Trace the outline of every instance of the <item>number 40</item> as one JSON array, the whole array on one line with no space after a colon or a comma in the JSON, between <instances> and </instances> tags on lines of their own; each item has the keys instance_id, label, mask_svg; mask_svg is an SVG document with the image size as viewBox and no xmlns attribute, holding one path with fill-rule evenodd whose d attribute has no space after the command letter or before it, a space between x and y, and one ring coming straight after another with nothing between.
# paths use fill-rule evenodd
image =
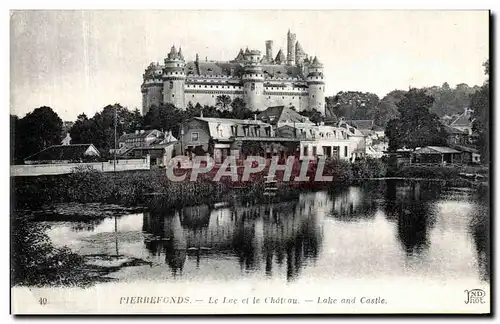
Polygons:
<instances>
[{"instance_id":1,"label":"number 40","mask_svg":"<svg viewBox=\"0 0 500 324\"><path fill-rule=\"evenodd\" d=\"M46 305L47 303L47 298L40 298L39 300L39 304L42 305Z\"/></svg>"}]
</instances>

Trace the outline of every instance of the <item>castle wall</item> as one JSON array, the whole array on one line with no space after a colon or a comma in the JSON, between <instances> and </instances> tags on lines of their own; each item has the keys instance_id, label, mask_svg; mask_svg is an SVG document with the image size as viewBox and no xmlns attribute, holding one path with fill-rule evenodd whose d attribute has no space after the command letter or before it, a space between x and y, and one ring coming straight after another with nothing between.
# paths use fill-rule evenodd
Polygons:
<instances>
[{"instance_id":1,"label":"castle wall","mask_svg":"<svg viewBox=\"0 0 500 324\"><path fill-rule=\"evenodd\" d=\"M186 106L190 101L194 106L198 103L203 106L206 105L215 106L217 96L223 95L227 95L233 100L236 98L243 98L243 90L241 85L234 85L220 84L220 85L213 82L209 83L190 83L185 85L184 92L184 99Z\"/></svg>"},{"instance_id":2,"label":"castle wall","mask_svg":"<svg viewBox=\"0 0 500 324\"><path fill-rule=\"evenodd\" d=\"M162 104L163 100L163 93L162 95L163 90L163 86L160 84L150 85L147 88L146 103L147 111L144 113L148 113L147 112L151 106L159 106Z\"/></svg>"}]
</instances>

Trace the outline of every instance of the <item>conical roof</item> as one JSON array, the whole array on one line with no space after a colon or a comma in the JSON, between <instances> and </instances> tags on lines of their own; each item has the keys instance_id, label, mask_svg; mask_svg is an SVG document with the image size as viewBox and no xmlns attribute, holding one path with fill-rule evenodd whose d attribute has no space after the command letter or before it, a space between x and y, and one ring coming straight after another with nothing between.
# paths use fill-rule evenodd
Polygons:
<instances>
[{"instance_id":1,"label":"conical roof","mask_svg":"<svg viewBox=\"0 0 500 324\"><path fill-rule=\"evenodd\" d=\"M238 54L235 59L235 61L240 61L244 60L244 54L243 49L240 49L239 53Z\"/></svg>"},{"instance_id":2,"label":"conical roof","mask_svg":"<svg viewBox=\"0 0 500 324\"><path fill-rule=\"evenodd\" d=\"M304 53L304 51L302 47L299 42L298 40L296 43L296 53Z\"/></svg>"},{"instance_id":3,"label":"conical roof","mask_svg":"<svg viewBox=\"0 0 500 324\"><path fill-rule=\"evenodd\" d=\"M317 66L322 66L322 65L318 58L315 56L312 62L312 65Z\"/></svg>"},{"instance_id":4,"label":"conical roof","mask_svg":"<svg viewBox=\"0 0 500 324\"><path fill-rule=\"evenodd\" d=\"M274 61L275 61L276 64L280 64L285 63L286 59L284 54L283 53L282 49L280 49Z\"/></svg>"}]
</instances>

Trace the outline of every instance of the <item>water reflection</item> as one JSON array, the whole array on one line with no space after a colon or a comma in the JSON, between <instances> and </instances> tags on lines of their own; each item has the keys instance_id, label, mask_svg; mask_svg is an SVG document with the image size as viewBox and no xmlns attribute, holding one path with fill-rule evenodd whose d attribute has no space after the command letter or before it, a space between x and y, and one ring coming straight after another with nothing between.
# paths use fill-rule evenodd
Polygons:
<instances>
[{"instance_id":1,"label":"water reflection","mask_svg":"<svg viewBox=\"0 0 500 324\"><path fill-rule=\"evenodd\" d=\"M295 278L308 261L318 257L323 233L317 221L317 206L313 197L303 197L297 201L250 205L214 206L204 205L174 209L162 208L160 204L153 205L143 218L143 230L151 235L144 244L153 256L163 255L173 274L181 273L188 254L196 256L197 268L204 257L206 259L220 258L227 255L236 257L242 271L256 271L264 267L265 275L272 276L274 266L286 263L286 276L288 280Z\"/></svg>"},{"instance_id":2,"label":"water reflection","mask_svg":"<svg viewBox=\"0 0 500 324\"><path fill-rule=\"evenodd\" d=\"M243 200L177 208L167 208L159 201L150 204L146 213L111 219L107 218L94 224L72 222L52 227L53 242L64 244L73 243L74 250L86 253L132 256L150 261L157 266L150 269L137 270L136 276L140 279L165 279L174 276L177 280L234 279L246 277L276 278L289 281L299 278L393 278L409 276L422 279L473 278L488 281L490 276L490 251L488 194L473 188L457 188L438 182L388 180L317 192L302 193L291 201L257 203Z\"/></svg>"},{"instance_id":3,"label":"water reflection","mask_svg":"<svg viewBox=\"0 0 500 324\"><path fill-rule=\"evenodd\" d=\"M432 203L438 196L439 186L429 185L425 183L414 181L398 186L393 184L394 180L389 180L386 184L386 197L384 207L385 214L387 219L397 224L397 232L398 238L403 249L408 256L416 255L417 256L425 252L429 246L429 233L436 221L436 215L432 208Z\"/></svg>"}]
</instances>

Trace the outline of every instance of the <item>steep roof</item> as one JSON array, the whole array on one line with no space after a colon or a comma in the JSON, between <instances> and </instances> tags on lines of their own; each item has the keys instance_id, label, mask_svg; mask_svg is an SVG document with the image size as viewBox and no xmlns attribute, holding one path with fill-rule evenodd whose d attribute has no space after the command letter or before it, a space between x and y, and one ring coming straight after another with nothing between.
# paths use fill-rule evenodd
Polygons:
<instances>
[{"instance_id":1,"label":"steep roof","mask_svg":"<svg viewBox=\"0 0 500 324\"><path fill-rule=\"evenodd\" d=\"M471 126L472 122L470 121L471 111L466 109L466 110L451 123L450 126L454 126L463 127Z\"/></svg>"},{"instance_id":2,"label":"steep roof","mask_svg":"<svg viewBox=\"0 0 500 324\"><path fill-rule=\"evenodd\" d=\"M145 130L143 133L139 132L138 134L134 133L129 133L121 135L119 139L119 142L124 142L129 139L144 138L155 132L159 132L158 130L154 129L152 130Z\"/></svg>"},{"instance_id":3,"label":"steep roof","mask_svg":"<svg viewBox=\"0 0 500 324\"><path fill-rule=\"evenodd\" d=\"M479 151L476 149L471 147L459 145L455 145L454 148L460 151L465 152L474 153L479 154Z\"/></svg>"},{"instance_id":4,"label":"steep roof","mask_svg":"<svg viewBox=\"0 0 500 324\"><path fill-rule=\"evenodd\" d=\"M451 135L452 134L460 135L469 134L466 132L461 130L454 127L448 126L449 125L444 125L444 130L445 130L447 134Z\"/></svg>"},{"instance_id":5,"label":"steep roof","mask_svg":"<svg viewBox=\"0 0 500 324\"><path fill-rule=\"evenodd\" d=\"M374 120L347 120L346 122L357 128L359 130L371 130L374 128L375 124L374 125Z\"/></svg>"},{"instance_id":6,"label":"steep roof","mask_svg":"<svg viewBox=\"0 0 500 324\"><path fill-rule=\"evenodd\" d=\"M295 122L296 123L302 123L315 124L306 117L301 115L295 111L290 108L283 106L272 106L274 107L269 107L264 111L260 113L257 117L259 119L266 122L279 123L284 123L286 122L291 123Z\"/></svg>"},{"instance_id":7,"label":"steep roof","mask_svg":"<svg viewBox=\"0 0 500 324\"><path fill-rule=\"evenodd\" d=\"M250 134L255 134L254 131L259 128L261 134L265 134L265 128L271 127L270 125L259 120L243 120L237 119L215 118L196 117L193 119L207 123L208 130L210 135L213 139L225 141L230 140L235 136L252 136ZM245 134L244 129L249 129L251 133Z\"/></svg>"},{"instance_id":8,"label":"steep roof","mask_svg":"<svg viewBox=\"0 0 500 324\"><path fill-rule=\"evenodd\" d=\"M97 152L97 156L100 156L100 154L93 144L72 144L70 145L55 145L45 149L28 157L23 160L28 161L54 161L58 160L63 161L70 161L79 160L86 156L85 152L91 147ZM95 155L94 153L89 155Z\"/></svg>"},{"instance_id":9,"label":"steep roof","mask_svg":"<svg viewBox=\"0 0 500 324\"><path fill-rule=\"evenodd\" d=\"M283 53L282 49L280 49L277 54L275 59L274 62L278 64L282 64L286 63L286 59L284 54Z\"/></svg>"}]
</instances>

